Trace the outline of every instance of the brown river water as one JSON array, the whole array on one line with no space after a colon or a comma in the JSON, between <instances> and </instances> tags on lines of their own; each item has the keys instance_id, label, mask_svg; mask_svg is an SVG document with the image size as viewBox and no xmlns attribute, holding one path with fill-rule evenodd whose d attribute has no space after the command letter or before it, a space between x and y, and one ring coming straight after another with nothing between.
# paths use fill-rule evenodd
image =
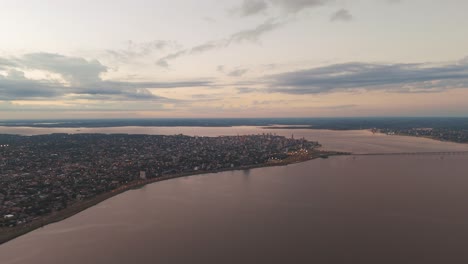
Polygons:
<instances>
[{"instance_id":1,"label":"brown river water","mask_svg":"<svg viewBox=\"0 0 468 264\"><path fill-rule=\"evenodd\" d=\"M347 263L468 263L468 155L402 155L398 156L344 156L315 160L293 165L199 175L156 183L118 195L63 221L43 227L0 246L0 264L97 263ZM0 128L0 133L8 133L32 135L56 132L77 133L82 132L166 134L179 133L202 136L249 134L268 132L320 141L326 149L359 153L404 152L468 151L468 145L450 143L411 137L389 136L361 131L292 130L264 130L252 127L214 128L127 128L79 129Z\"/></svg>"}]
</instances>

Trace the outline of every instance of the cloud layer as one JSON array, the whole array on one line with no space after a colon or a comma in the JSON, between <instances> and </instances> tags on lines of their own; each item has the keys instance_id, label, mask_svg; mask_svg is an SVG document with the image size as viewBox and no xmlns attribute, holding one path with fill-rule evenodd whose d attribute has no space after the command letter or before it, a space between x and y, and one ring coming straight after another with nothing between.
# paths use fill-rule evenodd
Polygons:
<instances>
[{"instance_id":1,"label":"cloud layer","mask_svg":"<svg viewBox=\"0 0 468 264\"><path fill-rule=\"evenodd\" d=\"M267 0L269 1L261 0L244 0L241 5L233 10L233 12L243 17L255 15L266 11L270 7L275 7L281 9L285 13L297 13L302 10L315 7L322 6L334 1L332 0Z\"/></svg>"},{"instance_id":2,"label":"cloud layer","mask_svg":"<svg viewBox=\"0 0 468 264\"><path fill-rule=\"evenodd\" d=\"M307 8L310 8L324 5L333 1L334 0L298 0L294 1L288 0L270 0L271 3L278 6L282 8L286 11L295 13Z\"/></svg>"},{"instance_id":3,"label":"cloud layer","mask_svg":"<svg viewBox=\"0 0 468 264\"><path fill-rule=\"evenodd\" d=\"M109 49L105 50L106 55L110 56L112 58L117 61L125 63L131 62L132 60L140 58L144 58L156 52L160 52L170 48L174 48L178 46L176 42L174 41L161 40L157 40L146 42L138 43L130 40L126 42L126 47L123 49Z\"/></svg>"},{"instance_id":4,"label":"cloud layer","mask_svg":"<svg viewBox=\"0 0 468 264\"><path fill-rule=\"evenodd\" d=\"M332 22L339 21L349 21L353 20L353 17L349 11L345 9L340 9L331 15L330 19Z\"/></svg>"},{"instance_id":5,"label":"cloud layer","mask_svg":"<svg viewBox=\"0 0 468 264\"><path fill-rule=\"evenodd\" d=\"M270 91L291 94L311 94L326 93L344 91L350 91L358 89L371 90L382 90L405 93L410 92L436 92L453 88L468 88L468 64L463 62L459 62L450 65L436 66L429 64L382 64L360 63L349 63L332 65L323 67L284 73L267 77L271 86Z\"/></svg>"},{"instance_id":6,"label":"cloud layer","mask_svg":"<svg viewBox=\"0 0 468 264\"><path fill-rule=\"evenodd\" d=\"M4 70L6 69L6 74L0 74L0 100L26 100L24 99L47 100L68 96L81 96L89 100L167 100L165 98L155 95L147 89L154 88L173 88L188 87L209 86L211 82L205 81L171 82L135 82L113 81L103 80L101 75L107 71L108 67L95 60L88 60L78 57L71 57L58 54L46 53L30 53L20 57L10 58L0 58L0 62ZM33 79L25 77L25 72L37 70L60 76L64 80L59 80L52 78Z\"/></svg>"},{"instance_id":7,"label":"cloud layer","mask_svg":"<svg viewBox=\"0 0 468 264\"><path fill-rule=\"evenodd\" d=\"M184 49L170 54L163 57L156 61L156 65L163 67L169 67L169 62L180 57L189 55L193 55L207 52L216 49L224 48L229 47L232 43L253 42L257 42L261 36L283 25L286 22L277 21L274 19L268 19L268 20L254 28L240 31L233 34L226 38L217 40L211 40L204 43L200 45L193 47L189 49Z\"/></svg>"},{"instance_id":8,"label":"cloud layer","mask_svg":"<svg viewBox=\"0 0 468 264\"><path fill-rule=\"evenodd\" d=\"M236 13L243 17L257 14L264 11L268 8L268 4L263 0L244 0L242 4L239 8L235 8L232 13Z\"/></svg>"}]
</instances>

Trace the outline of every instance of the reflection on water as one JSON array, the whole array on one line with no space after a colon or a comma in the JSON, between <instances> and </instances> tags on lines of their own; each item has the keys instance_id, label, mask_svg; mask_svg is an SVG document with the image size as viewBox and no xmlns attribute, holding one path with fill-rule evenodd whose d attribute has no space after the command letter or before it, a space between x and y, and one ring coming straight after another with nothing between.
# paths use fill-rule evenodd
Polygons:
<instances>
[{"instance_id":1,"label":"reflection on water","mask_svg":"<svg viewBox=\"0 0 468 264\"><path fill-rule=\"evenodd\" d=\"M344 156L327 159L320 159L294 165L200 175L157 183L119 195L61 222L47 226L0 246L0 264L21 263L80 263L314 263L468 263L468 253L465 248L468 240L468 156L362 156ZM317 131L295 131L294 134L316 137L330 145L375 152L390 151L444 150L460 150L466 146L404 137L373 136L367 132L357 131L346 134Z\"/></svg>"}]
</instances>

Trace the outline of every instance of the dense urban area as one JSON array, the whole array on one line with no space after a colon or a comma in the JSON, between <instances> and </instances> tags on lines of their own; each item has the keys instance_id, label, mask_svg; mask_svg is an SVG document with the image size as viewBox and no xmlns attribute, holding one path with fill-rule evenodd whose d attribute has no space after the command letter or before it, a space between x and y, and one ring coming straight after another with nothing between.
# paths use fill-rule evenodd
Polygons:
<instances>
[{"instance_id":1,"label":"dense urban area","mask_svg":"<svg viewBox=\"0 0 468 264\"><path fill-rule=\"evenodd\" d=\"M52 134L50 135L30 136L0 135L0 227L5 228L23 225L41 217L64 209L72 204L91 199L100 194L113 191L132 182L192 172L209 172L277 162L286 159L292 155L311 153L320 144L302 139L287 138L270 134L239 136L203 137L192 137L181 135L168 136L115 134L111 135L99 134Z\"/></svg>"},{"instance_id":2,"label":"dense urban area","mask_svg":"<svg viewBox=\"0 0 468 264\"><path fill-rule=\"evenodd\" d=\"M391 129L385 128L387 129L377 129L373 130L390 135L398 135L411 136L432 138L433 139L443 141L447 141L461 143L468 143L468 130L460 129L433 128L403 128L397 129L395 128Z\"/></svg>"}]
</instances>

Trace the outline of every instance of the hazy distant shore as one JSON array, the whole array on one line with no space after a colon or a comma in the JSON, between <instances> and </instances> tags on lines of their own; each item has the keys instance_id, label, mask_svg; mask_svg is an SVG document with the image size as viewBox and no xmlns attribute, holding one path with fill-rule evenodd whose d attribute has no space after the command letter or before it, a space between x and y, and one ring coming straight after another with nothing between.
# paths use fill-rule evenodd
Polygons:
<instances>
[{"instance_id":1,"label":"hazy distant shore","mask_svg":"<svg viewBox=\"0 0 468 264\"><path fill-rule=\"evenodd\" d=\"M58 128L94 128L117 127L133 126L148 127L226 127L245 126L270 127L275 125L286 127L293 129L300 127L318 129L349 130L380 128L387 128L391 129L396 128L401 129L419 127L446 128L453 129L468 129L468 117L354 117L352 118L336 117L334 118L200 118L196 119L192 118L171 118L149 119L79 119L45 120L0 120L0 126L15 127Z\"/></svg>"},{"instance_id":2,"label":"hazy distant shore","mask_svg":"<svg viewBox=\"0 0 468 264\"><path fill-rule=\"evenodd\" d=\"M165 128L172 128L183 127L195 130L210 128L232 128L239 131L244 127L254 127L271 130L299 130L304 129L341 131L364 130L385 131L385 133L416 137L423 137L443 141L462 143L468 143L468 117L346 117L336 117L334 118L197 118L170 118L148 119L78 119L46 120L0 120L0 132L12 133L16 130L35 130L42 131L53 130L59 133L93 133L92 131L112 130L112 128L138 128L142 130L155 130Z\"/></svg>"},{"instance_id":3,"label":"hazy distant shore","mask_svg":"<svg viewBox=\"0 0 468 264\"><path fill-rule=\"evenodd\" d=\"M75 203L60 211L47 216L41 217L28 224L11 228L0 228L0 245L37 229L53 223L61 221L81 212L106 200L130 190L140 188L146 185L162 181L178 178L206 174L213 174L226 171L246 170L265 167L284 166L296 163L304 162L319 158L328 158L329 156L348 155L352 153L340 152L320 151L308 157L300 156L294 156L283 161L260 164L255 164L246 166L230 168L220 169L212 171L198 171L176 174L145 180L136 181L106 193L101 194L91 199Z\"/></svg>"}]
</instances>

